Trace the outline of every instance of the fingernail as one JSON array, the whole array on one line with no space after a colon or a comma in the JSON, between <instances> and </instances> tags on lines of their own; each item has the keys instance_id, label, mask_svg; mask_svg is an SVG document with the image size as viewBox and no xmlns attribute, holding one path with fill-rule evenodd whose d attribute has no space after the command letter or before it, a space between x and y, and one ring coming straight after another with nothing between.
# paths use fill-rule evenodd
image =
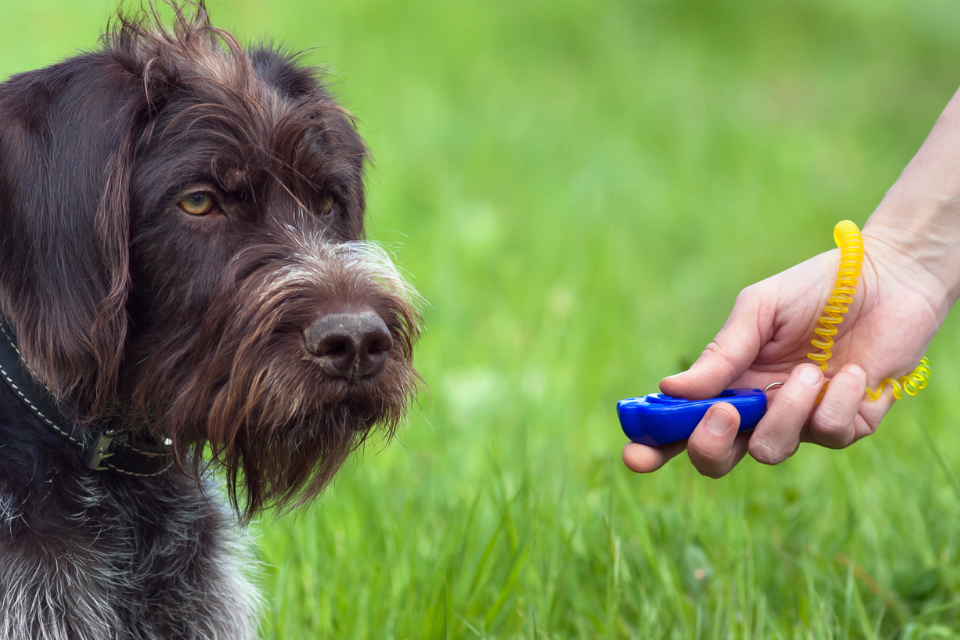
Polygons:
<instances>
[{"instance_id":1,"label":"fingernail","mask_svg":"<svg viewBox=\"0 0 960 640\"><path fill-rule=\"evenodd\" d=\"M728 431L731 424L730 418L725 411L719 410L713 410L707 418L706 427L712 432L719 435L723 435Z\"/></svg>"},{"instance_id":2,"label":"fingernail","mask_svg":"<svg viewBox=\"0 0 960 640\"><path fill-rule=\"evenodd\" d=\"M866 378L866 374L864 370L859 366L855 364L851 364L847 366L847 370L851 373L863 378Z\"/></svg>"},{"instance_id":3,"label":"fingernail","mask_svg":"<svg viewBox=\"0 0 960 640\"><path fill-rule=\"evenodd\" d=\"M811 365L802 367L799 376L800 381L809 386L817 386L821 381L821 373L819 369Z\"/></svg>"}]
</instances>

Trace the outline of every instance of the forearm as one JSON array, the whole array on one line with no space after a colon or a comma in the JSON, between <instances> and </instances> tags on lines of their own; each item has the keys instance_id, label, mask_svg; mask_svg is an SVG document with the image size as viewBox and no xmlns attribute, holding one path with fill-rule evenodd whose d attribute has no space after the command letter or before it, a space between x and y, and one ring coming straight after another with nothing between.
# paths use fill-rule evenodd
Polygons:
<instances>
[{"instance_id":1,"label":"forearm","mask_svg":"<svg viewBox=\"0 0 960 640\"><path fill-rule=\"evenodd\" d=\"M882 241L907 261L914 263L935 278L943 288L933 302L943 317L960 296L960 90L951 99L920 149L891 188L864 227L864 235Z\"/></svg>"}]
</instances>

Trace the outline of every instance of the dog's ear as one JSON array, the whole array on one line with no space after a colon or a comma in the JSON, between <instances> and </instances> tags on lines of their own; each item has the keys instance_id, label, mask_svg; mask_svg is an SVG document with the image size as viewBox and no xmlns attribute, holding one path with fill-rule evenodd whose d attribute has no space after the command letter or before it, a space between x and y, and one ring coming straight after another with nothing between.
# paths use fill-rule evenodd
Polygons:
<instances>
[{"instance_id":1,"label":"dog's ear","mask_svg":"<svg viewBox=\"0 0 960 640\"><path fill-rule=\"evenodd\" d=\"M129 184L136 142L148 109L142 81L107 54L93 52L42 70L16 75L0 86L0 307L17 332L26 363L55 396L75 402L81 413L89 416L103 411L115 388L127 329L126 302L129 285Z\"/></svg>"}]
</instances>

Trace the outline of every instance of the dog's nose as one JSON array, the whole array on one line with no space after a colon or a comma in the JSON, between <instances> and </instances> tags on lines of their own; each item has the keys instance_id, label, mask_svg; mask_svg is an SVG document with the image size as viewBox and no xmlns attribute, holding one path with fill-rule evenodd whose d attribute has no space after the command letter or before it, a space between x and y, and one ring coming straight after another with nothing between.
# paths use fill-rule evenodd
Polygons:
<instances>
[{"instance_id":1,"label":"dog's nose","mask_svg":"<svg viewBox=\"0 0 960 640\"><path fill-rule=\"evenodd\" d=\"M329 314L319 317L304 331L305 344L308 351L318 357L324 370L328 375L350 379L358 379L375 375L382 369L388 352L393 347L393 340L382 318L372 311Z\"/></svg>"}]
</instances>

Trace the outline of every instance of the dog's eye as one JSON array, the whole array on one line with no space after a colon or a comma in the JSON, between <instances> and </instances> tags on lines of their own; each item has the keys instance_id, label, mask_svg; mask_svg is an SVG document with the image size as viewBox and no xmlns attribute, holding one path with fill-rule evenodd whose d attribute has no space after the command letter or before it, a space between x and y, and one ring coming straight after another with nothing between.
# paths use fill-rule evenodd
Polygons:
<instances>
[{"instance_id":1,"label":"dog's eye","mask_svg":"<svg viewBox=\"0 0 960 640\"><path fill-rule=\"evenodd\" d=\"M179 201L178 206L187 213L193 215L204 215L210 213L214 208L216 203L213 197L208 192L197 192L190 195Z\"/></svg>"},{"instance_id":2,"label":"dog's eye","mask_svg":"<svg viewBox=\"0 0 960 640\"><path fill-rule=\"evenodd\" d=\"M329 215L332 210L334 206L335 202L332 196L327 196L325 199L323 208L320 215L325 216Z\"/></svg>"}]
</instances>

